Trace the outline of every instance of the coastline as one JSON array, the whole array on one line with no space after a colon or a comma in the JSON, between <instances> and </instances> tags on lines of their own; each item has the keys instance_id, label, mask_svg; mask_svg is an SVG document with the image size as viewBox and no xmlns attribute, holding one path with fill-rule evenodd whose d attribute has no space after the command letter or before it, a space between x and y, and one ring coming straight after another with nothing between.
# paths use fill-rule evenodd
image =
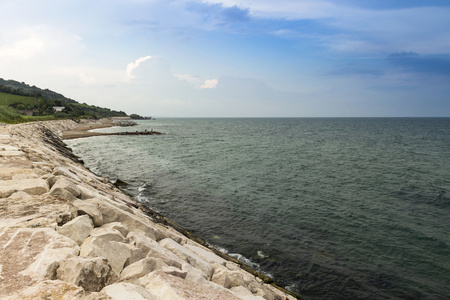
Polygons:
<instances>
[{"instance_id":1,"label":"coastline","mask_svg":"<svg viewBox=\"0 0 450 300\"><path fill-rule=\"evenodd\" d=\"M69 120L3 126L0 133L0 246L4 250L0 255L0 296L9 299L31 299L44 290L53 295L62 294L69 299L122 299L137 294L143 299L295 299L292 294L282 289L267 278L239 262L214 249L170 220L144 207L103 178L92 173L81 164L78 159L62 142L61 137L74 136L79 137L96 136L87 130L113 126L112 122L101 121L96 124L79 124Z\"/></svg>"}]
</instances>

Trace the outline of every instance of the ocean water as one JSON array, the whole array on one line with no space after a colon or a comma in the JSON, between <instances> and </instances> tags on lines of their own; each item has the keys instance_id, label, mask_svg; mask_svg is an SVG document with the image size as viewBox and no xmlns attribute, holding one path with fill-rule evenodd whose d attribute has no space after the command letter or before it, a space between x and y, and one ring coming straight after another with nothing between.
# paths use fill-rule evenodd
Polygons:
<instances>
[{"instance_id":1,"label":"ocean water","mask_svg":"<svg viewBox=\"0 0 450 300\"><path fill-rule=\"evenodd\" d=\"M65 141L93 171L113 180L120 178L130 184L127 188L138 200L166 216L218 248L250 265L306 299L450 299L450 118L376 118L270 119L163 119L139 122L132 130L153 129L167 134L160 136L106 136ZM123 131L131 128L109 128L101 131Z\"/></svg>"}]
</instances>

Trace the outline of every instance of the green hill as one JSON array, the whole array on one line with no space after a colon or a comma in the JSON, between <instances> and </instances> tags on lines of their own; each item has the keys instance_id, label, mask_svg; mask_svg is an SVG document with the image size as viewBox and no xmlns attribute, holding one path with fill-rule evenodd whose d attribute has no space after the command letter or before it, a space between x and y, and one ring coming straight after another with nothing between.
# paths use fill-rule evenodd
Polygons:
<instances>
[{"instance_id":1,"label":"green hill","mask_svg":"<svg viewBox=\"0 0 450 300\"><path fill-rule=\"evenodd\" d=\"M12 80L5 80L0 78L0 122L14 123L38 120L68 118L74 118L79 119L83 118L94 119L109 117L120 117L127 116L126 112L112 110L108 108L104 108L83 103L81 104L74 100L66 97L56 92L46 89L41 89L35 86L31 86L25 83ZM54 107L64 107L63 111L55 112Z\"/></svg>"}]
</instances>

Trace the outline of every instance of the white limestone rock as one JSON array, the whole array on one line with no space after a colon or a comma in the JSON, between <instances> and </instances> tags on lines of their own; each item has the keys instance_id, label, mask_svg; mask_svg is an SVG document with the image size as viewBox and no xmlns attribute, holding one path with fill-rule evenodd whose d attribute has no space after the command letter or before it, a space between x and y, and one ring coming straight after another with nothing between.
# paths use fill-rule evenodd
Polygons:
<instances>
[{"instance_id":1,"label":"white limestone rock","mask_svg":"<svg viewBox=\"0 0 450 300\"><path fill-rule=\"evenodd\" d=\"M77 209L77 211L78 215L82 215L86 214L87 215L91 218L95 227L102 226L103 224L103 218L101 213L96 204L90 203L80 200L76 200L72 203Z\"/></svg>"},{"instance_id":2,"label":"white limestone rock","mask_svg":"<svg viewBox=\"0 0 450 300\"><path fill-rule=\"evenodd\" d=\"M156 300L151 293L141 286L135 284L122 282L106 286L102 291L102 293L108 296L113 300L125 300L123 299L129 300L133 299L134 300ZM171 299L170 297L165 299Z\"/></svg>"},{"instance_id":3,"label":"white limestone rock","mask_svg":"<svg viewBox=\"0 0 450 300\"><path fill-rule=\"evenodd\" d=\"M162 259L158 258L145 258L130 265L123 269L120 276L120 281L126 281L130 282L137 283L138 278L142 277L155 270L160 269L168 266Z\"/></svg>"},{"instance_id":4,"label":"white limestone rock","mask_svg":"<svg viewBox=\"0 0 450 300\"><path fill-rule=\"evenodd\" d=\"M91 237L97 237L102 238L103 241L108 242L112 241L121 242L126 242L126 239L122 233L123 231L122 232L114 228L114 225L121 225L120 223L116 222L112 223L105 224L100 227L94 229L90 232ZM113 227L108 225L113 224Z\"/></svg>"},{"instance_id":5,"label":"white limestone rock","mask_svg":"<svg viewBox=\"0 0 450 300\"><path fill-rule=\"evenodd\" d=\"M111 266L108 265L107 259L101 258L86 258L75 256L59 262L59 267L57 271L57 279L82 287L87 292L99 292L106 286L116 281L117 281L117 276L112 270Z\"/></svg>"},{"instance_id":6,"label":"white limestone rock","mask_svg":"<svg viewBox=\"0 0 450 300\"><path fill-rule=\"evenodd\" d=\"M171 251L180 258L195 267L203 271L210 278L213 271L211 265L194 253L188 249L177 243L171 239L167 238L160 241L159 244L164 247Z\"/></svg>"},{"instance_id":7,"label":"white limestone rock","mask_svg":"<svg viewBox=\"0 0 450 300\"><path fill-rule=\"evenodd\" d=\"M47 299L74 300L78 300L86 299L84 290L80 287L63 281L57 280L45 280L28 287L27 288L8 297L1 298L7 300L26 300Z\"/></svg>"},{"instance_id":8,"label":"white limestone rock","mask_svg":"<svg viewBox=\"0 0 450 300\"><path fill-rule=\"evenodd\" d=\"M199 256L211 264L215 263L219 264L224 265L226 264L226 260L225 260L210 250L200 245L194 245L194 242L190 241L184 245L183 246Z\"/></svg>"},{"instance_id":9,"label":"white limestone rock","mask_svg":"<svg viewBox=\"0 0 450 300\"><path fill-rule=\"evenodd\" d=\"M214 265L214 273L211 280L212 281L226 288L230 288L238 286L247 286L245 281L244 279L244 275L241 271L235 270L230 270L225 267L218 265Z\"/></svg>"},{"instance_id":10,"label":"white limestone rock","mask_svg":"<svg viewBox=\"0 0 450 300\"><path fill-rule=\"evenodd\" d=\"M63 176L71 179L77 182L81 182L80 178L75 174L65 167L60 166L55 168L53 174L56 176Z\"/></svg>"},{"instance_id":11,"label":"white limestone rock","mask_svg":"<svg viewBox=\"0 0 450 300\"><path fill-rule=\"evenodd\" d=\"M92 221L87 214L81 216L77 217L62 226L58 230L59 233L64 235L74 240L80 246L90 234L94 226Z\"/></svg>"},{"instance_id":12,"label":"white limestone rock","mask_svg":"<svg viewBox=\"0 0 450 300\"><path fill-rule=\"evenodd\" d=\"M31 235L27 240L27 244L22 247L28 247L28 245L33 245L34 251L40 251L38 255L35 257L34 262L23 271L19 273L24 276L30 276L36 280L53 279L56 275L56 270L61 260L74 255L78 255L80 249L76 242L69 238L49 228L41 228L37 229L33 229ZM17 233L25 235L30 232L31 229L17 229L22 231Z\"/></svg>"},{"instance_id":13,"label":"white limestone rock","mask_svg":"<svg viewBox=\"0 0 450 300\"><path fill-rule=\"evenodd\" d=\"M163 247L156 241L148 237L143 234L134 232L130 232L127 236L127 241L132 245L142 250L144 254L148 257L160 258L164 260L167 265L180 268L184 262L177 256L174 253Z\"/></svg>"},{"instance_id":14,"label":"white limestone rock","mask_svg":"<svg viewBox=\"0 0 450 300\"><path fill-rule=\"evenodd\" d=\"M71 200L74 201L79 195L80 197L81 192L77 186L72 182L66 179L61 177L56 182L52 187L49 194L60 197L67 200Z\"/></svg>"},{"instance_id":15,"label":"white limestone rock","mask_svg":"<svg viewBox=\"0 0 450 300\"><path fill-rule=\"evenodd\" d=\"M0 180L0 198L6 198L15 193L19 191L22 191L30 195L41 195L49 191L49 187L47 181L40 179L22 179L20 180Z\"/></svg>"},{"instance_id":16,"label":"white limestone rock","mask_svg":"<svg viewBox=\"0 0 450 300\"><path fill-rule=\"evenodd\" d=\"M174 300L208 300L212 299L219 300L235 300L240 299L226 289L219 287L215 287L214 284L197 284L184 280L180 277L167 274L162 270L156 270L139 279L139 283L147 290L151 292L155 299L160 300L165 300L169 299Z\"/></svg>"},{"instance_id":17,"label":"white limestone rock","mask_svg":"<svg viewBox=\"0 0 450 300\"><path fill-rule=\"evenodd\" d=\"M103 222L104 224L112 222L119 222L127 226L130 231L140 231L150 238L155 239L155 230L149 220L138 216L135 214L125 210L121 208L117 205L110 202L104 199L93 198L93 199L84 200L98 205L103 217ZM127 210L129 209L127 206Z\"/></svg>"},{"instance_id":18,"label":"white limestone rock","mask_svg":"<svg viewBox=\"0 0 450 300\"><path fill-rule=\"evenodd\" d=\"M123 243L114 241L109 241L102 237L97 237L93 236L86 239L80 248L80 257L103 257L107 259L113 270L118 277L123 269L125 263L131 255L131 252L127 245Z\"/></svg>"}]
</instances>

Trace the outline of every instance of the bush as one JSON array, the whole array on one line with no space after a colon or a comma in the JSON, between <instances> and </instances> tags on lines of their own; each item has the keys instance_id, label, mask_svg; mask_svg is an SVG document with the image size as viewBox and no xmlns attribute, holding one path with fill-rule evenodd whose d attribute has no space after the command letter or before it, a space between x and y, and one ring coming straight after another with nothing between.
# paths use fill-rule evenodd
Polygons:
<instances>
[{"instance_id":1,"label":"bush","mask_svg":"<svg viewBox=\"0 0 450 300\"><path fill-rule=\"evenodd\" d=\"M21 114L14 109L14 108L6 106L0 106L0 122L9 123L18 123L23 122L26 118Z\"/></svg>"}]
</instances>

